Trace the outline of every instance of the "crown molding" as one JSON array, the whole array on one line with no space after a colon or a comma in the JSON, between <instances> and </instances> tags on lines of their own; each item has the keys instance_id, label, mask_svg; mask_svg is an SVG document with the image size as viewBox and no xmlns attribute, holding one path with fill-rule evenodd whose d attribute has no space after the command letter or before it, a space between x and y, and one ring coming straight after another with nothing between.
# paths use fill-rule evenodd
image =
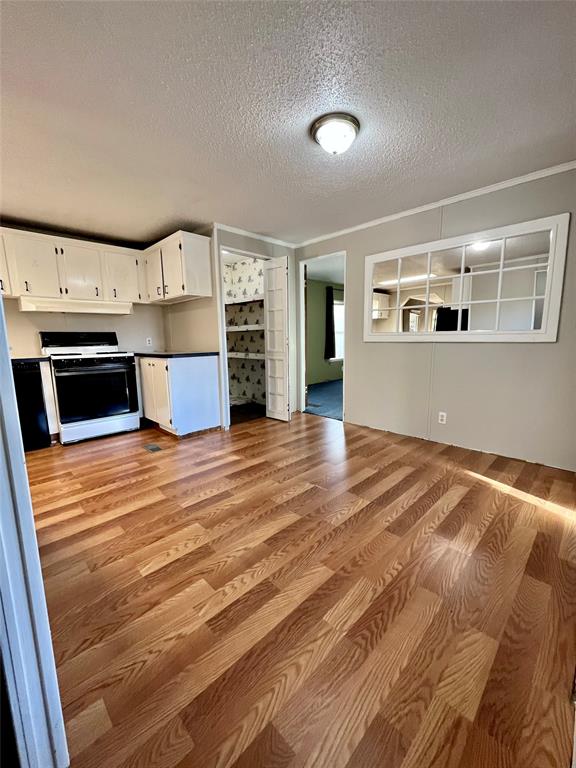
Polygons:
<instances>
[{"instance_id":1,"label":"crown molding","mask_svg":"<svg viewBox=\"0 0 576 768\"><path fill-rule=\"evenodd\" d=\"M281 240L276 238L262 235L238 228L218 223L214 223L214 228L218 228L219 230L224 231L258 240L272 244L290 248L294 248L298 247L298 244Z\"/></svg>"},{"instance_id":2,"label":"crown molding","mask_svg":"<svg viewBox=\"0 0 576 768\"><path fill-rule=\"evenodd\" d=\"M558 165L490 185L436 201L414 208L392 214L357 225L303 241L295 247L300 248L389 222L412 215L477 197L518 185L576 169L576 160Z\"/></svg>"}]
</instances>

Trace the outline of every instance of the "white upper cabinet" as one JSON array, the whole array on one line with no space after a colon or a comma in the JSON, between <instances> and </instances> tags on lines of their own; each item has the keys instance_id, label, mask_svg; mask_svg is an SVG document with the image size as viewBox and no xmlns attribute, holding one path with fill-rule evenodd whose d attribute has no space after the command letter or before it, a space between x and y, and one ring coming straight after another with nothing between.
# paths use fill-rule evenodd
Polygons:
<instances>
[{"instance_id":1,"label":"white upper cabinet","mask_svg":"<svg viewBox=\"0 0 576 768\"><path fill-rule=\"evenodd\" d=\"M141 302L141 294L139 282L139 257L136 252L108 250L103 252L104 299L113 301L134 302Z\"/></svg>"},{"instance_id":2,"label":"white upper cabinet","mask_svg":"<svg viewBox=\"0 0 576 768\"><path fill-rule=\"evenodd\" d=\"M59 275L58 250L56 243L50 237L36 237L29 235L20 235L4 234L4 240L13 293L17 295L55 298L61 296L62 288Z\"/></svg>"},{"instance_id":3,"label":"white upper cabinet","mask_svg":"<svg viewBox=\"0 0 576 768\"><path fill-rule=\"evenodd\" d=\"M182 254L180 246L181 240L172 239L165 242L161 248L164 286L164 299L168 300L183 296L185 287L182 260Z\"/></svg>"},{"instance_id":4,"label":"white upper cabinet","mask_svg":"<svg viewBox=\"0 0 576 768\"><path fill-rule=\"evenodd\" d=\"M6 296L11 296L11 287L4 244L3 237L0 236L0 294Z\"/></svg>"},{"instance_id":5,"label":"white upper cabinet","mask_svg":"<svg viewBox=\"0 0 576 768\"><path fill-rule=\"evenodd\" d=\"M170 303L212 295L212 282L210 238L180 231L168 237L146 250L110 246L98 243L16 230L0 227L0 294L30 299L61 299L68 302L62 311L92 311L90 302L100 302L99 312L117 313L121 310L131 311L131 304L154 302ZM26 311L60 311L55 302L35 302L26 301Z\"/></svg>"},{"instance_id":6,"label":"white upper cabinet","mask_svg":"<svg viewBox=\"0 0 576 768\"><path fill-rule=\"evenodd\" d=\"M164 298L163 285L162 258L160 247L154 247L147 251L145 257L145 267L147 291L148 300L152 302L160 301Z\"/></svg>"},{"instance_id":7,"label":"white upper cabinet","mask_svg":"<svg viewBox=\"0 0 576 768\"><path fill-rule=\"evenodd\" d=\"M146 269L149 301L175 302L198 297L212 296L212 278L211 269L210 238L185 232L178 232L165 239L146 252L147 265Z\"/></svg>"},{"instance_id":8,"label":"white upper cabinet","mask_svg":"<svg viewBox=\"0 0 576 768\"><path fill-rule=\"evenodd\" d=\"M98 248L87 246L70 245L65 243L58 243L58 256L61 266L62 281L64 285L64 294L69 298L95 300L103 298L103 287L100 252Z\"/></svg>"},{"instance_id":9,"label":"white upper cabinet","mask_svg":"<svg viewBox=\"0 0 576 768\"><path fill-rule=\"evenodd\" d=\"M210 247L211 242L210 238L190 233L181 232L181 246L184 281L183 292L189 296L206 297L212 296L213 291L212 286L211 258Z\"/></svg>"}]
</instances>

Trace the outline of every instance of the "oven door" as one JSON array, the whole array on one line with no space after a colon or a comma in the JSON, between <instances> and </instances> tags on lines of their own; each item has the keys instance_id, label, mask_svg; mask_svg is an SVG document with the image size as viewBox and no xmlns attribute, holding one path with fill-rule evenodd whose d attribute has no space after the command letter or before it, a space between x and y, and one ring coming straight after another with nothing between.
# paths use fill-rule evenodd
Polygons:
<instances>
[{"instance_id":1,"label":"oven door","mask_svg":"<svg viewBox=\"0 0 576 768\"><path fill-rule=\"evenodd\" d=\"M134 358L104 362L91 360L73 360L59 361L53 364L60 423L66 424L138 412L138 402L135 366Z\"/></svg>"}]
</instances>

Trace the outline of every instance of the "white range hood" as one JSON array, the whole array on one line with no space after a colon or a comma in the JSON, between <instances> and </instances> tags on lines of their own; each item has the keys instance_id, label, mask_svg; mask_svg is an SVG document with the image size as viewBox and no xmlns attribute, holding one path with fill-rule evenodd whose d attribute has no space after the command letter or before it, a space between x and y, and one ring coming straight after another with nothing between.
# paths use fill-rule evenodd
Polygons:
<instances>
[{"instance_id":1,"label":"white range hood","mask_svg":"<svg viewBox=\"0 0 576 768\"><path fill-rule=\"evenodd\" d=\"M97 301L70 299L35 297L27 297L23 296L19 298L19 310L25 312L44 312L98 314L126 315L133 313L133 304L129 302Z\"/></svg>"}]
</instances>

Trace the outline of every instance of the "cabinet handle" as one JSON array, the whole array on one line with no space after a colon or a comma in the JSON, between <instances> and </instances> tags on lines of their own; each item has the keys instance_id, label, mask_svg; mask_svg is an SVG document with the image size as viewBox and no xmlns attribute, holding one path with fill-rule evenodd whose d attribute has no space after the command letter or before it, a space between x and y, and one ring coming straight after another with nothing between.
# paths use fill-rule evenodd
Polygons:
<instances>
[{"instance_id":1,"label":"cabinet handle","mask_svg":"<svg viewBox=\"0 0 576 768\"><path fill-rule=\"evenodd\" d=\"M0 291L4 292L4 283L2 278L0 278Z\"/></svg>"},{"instance_id":2,"label":"cabinet handle","mask_svg":"<svg viewBox=\"0 0 576 768\"><path fill-rule=\"evenodd\" d=\"M99 291L98 287L95 287L96 296L98 297L99 295Z\"/></svg>"},{"instance_id":3,"label":"cabinet handle","mask_svg":"<svg viewBox=\"0 0 576 768\"><path fill-rule=\"evenodd\" d=\"M31 287L28 281L26 280L24 281L25 285L25 288L26 292L30 292L31 288Z\"/></svg>"},{"instance_id":4,"label":"cabinet handle","mask_svg":"<svg viewBox=\"0 0 576 768\"><path fill-rule=\"evenodd\" d=\"M161 287L159 286L157 286L157 294L160 295L161 295Z\"/></svg>"},{"instance_id":5,"label":"cabinet handle","mask_svg":"<svg viewBox=\"0 0 576 768\"><path fill-rule=\"evenodd\" d=\"M165 283L164 288L164 292L167 296L169 292L168 291L168 287Z\"/></svg>"},{"instance_id":6,"label":"cabinet handle","mask_svg":"<svg viewBox=\"0 0 576 768\"><path fill-rule=\"evenodd\" d=\"M65 294L68 294L69 292L67 286L65 289Z\"/></svg>"},{"instance_id":7,"label":"cabinet handle","mask_svg":"<svg viewBox=\"0 0 576 768\"><path fill-rule=\"evenodd\" d=\"M60 252L63 256L64 253L63 248L60 248Z\"/></svg>"},{"instance_id":8,"label":"cabinet handle","mask_svg":"<svg viewBox=\"0 0 576 768\"><path fill-rule=\"evenodd\" d=\"M113 292L114 298L118 297L117 296L117 291L114 287Z\"/></svg>"}]
</instances>

